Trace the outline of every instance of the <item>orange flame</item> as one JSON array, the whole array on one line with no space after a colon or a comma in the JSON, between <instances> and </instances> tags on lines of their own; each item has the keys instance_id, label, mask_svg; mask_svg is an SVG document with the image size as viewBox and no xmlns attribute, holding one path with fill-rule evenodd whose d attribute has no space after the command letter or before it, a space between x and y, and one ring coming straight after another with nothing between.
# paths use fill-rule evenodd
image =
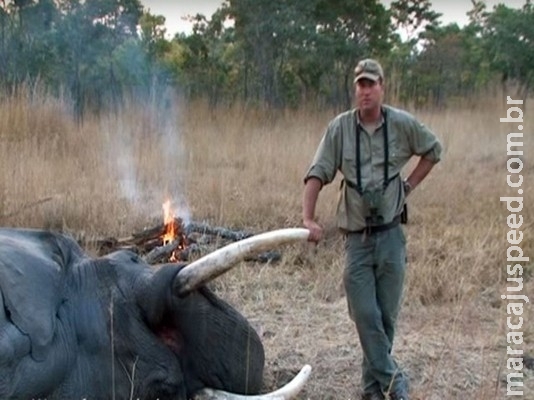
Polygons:
<instances>
[{"instance_id":1,"label":"orange flame","mask_svg":"<svg viewBox=\"0 0 534 400\"><path fill-rule=\"evenodd\" d=\"M164 219L165 232L162 238L163 240L163 246L172 242L176 239L176 230L174 214L171 209L171 202L172 201L168 200L163 203Z\"/></svg>"}]
</instances>

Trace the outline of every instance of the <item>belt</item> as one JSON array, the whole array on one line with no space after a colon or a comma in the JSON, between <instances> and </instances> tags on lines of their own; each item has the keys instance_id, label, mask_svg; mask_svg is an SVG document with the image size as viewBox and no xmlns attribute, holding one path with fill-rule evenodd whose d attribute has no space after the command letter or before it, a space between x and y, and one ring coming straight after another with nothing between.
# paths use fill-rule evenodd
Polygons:
<instances>
[{"instance_id":1,"label":"belt","mask_svg":"<svg viewBox=\"0 0 534 400\"><path fill-rule=\"evenodd\" d=\"M396 216L390 223L382 225L373 226L369 226L360 230L356 231L352 231L352 233L355 233L360 234L364 233L368 235L375 233L386 231L395 227L399 225L401 219L400 216Z\"/></svg>"}]
</instances>

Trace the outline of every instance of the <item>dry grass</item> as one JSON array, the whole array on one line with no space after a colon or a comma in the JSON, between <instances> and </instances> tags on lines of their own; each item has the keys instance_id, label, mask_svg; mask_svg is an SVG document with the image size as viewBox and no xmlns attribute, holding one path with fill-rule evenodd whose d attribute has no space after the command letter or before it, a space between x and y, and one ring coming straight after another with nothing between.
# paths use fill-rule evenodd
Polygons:
<instances>
[{"instance_id":1,"label":"dry grass","mask_svg":"<svg viewBox=\"0 0 534 400\"><path fill-rule=\"evenodd\" d=\"M65 104L42 95L31 100L24 90L0 103L0 226L46 227L88 236L125 235L162 219L161 204L166 197L173 199L182 216L218 225L255 231L300 226L302 179L328 120L334 115L331 111L271 113L235 108L210 110L203 104L185 105L177 103L162 110L154 106L128 105L120 115L89 119L80 127L67 116ZM500 124L504 105L485 100L485 107L418 113L419 118L435 130L447 148L443 160L410 199L411 222L406 227L409 244L409 266L404 305L399 322L395 354L410 376L414 399L496 399L505 396L506 325L505 302L500 299L506 285L506 211L498 197L513 194L506 184L506 135L514 124ZM248 316L264 337L267 354L266 384L270 388L287 380L303 363L310 363L315 370L302 398L319 399L355 399L358 392L361 352L353 325L348 317L341 279L343 266L342 242L333 225L337 188L336 182L323 190L318 206L318 216L328 232L313 257L305 245L285 248L283 261L275 265L243 264L214 283L216 291ZM525 135L525 196L523 249L527 255L534 255L532 235L534 187L529 183L534 168L528 161L534 152L534 142ZM523 348L532 354L534 340L533 307L526 307ZM534 372L525 369L525 398L534 399ZM525 294L532 293L532 263L525 268ZM525 132L531 132L534 108L525 109ZM38 204L31 203L52 196L51 200Z\"/></svg>"}]
</instances>

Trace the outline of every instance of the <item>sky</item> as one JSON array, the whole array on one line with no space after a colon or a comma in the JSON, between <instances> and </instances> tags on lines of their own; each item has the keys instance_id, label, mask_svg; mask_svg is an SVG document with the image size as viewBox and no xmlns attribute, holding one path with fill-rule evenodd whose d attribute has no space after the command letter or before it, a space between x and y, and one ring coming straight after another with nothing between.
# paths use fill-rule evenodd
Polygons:
<instances>
[{"instance_id":1,"label":"sky","mask_svg":"<svg viewBox=\"0 0 534 400\"><path fill-rule=\"evenodd\" d=\"M223 0L141 0L144 7L150 10L151 14L162 15L166 18L166 23L167 35L171 38L175 33L182 32L190 34L192 25L182 18L188 15L203 14L209 19L215 10L221 6ZM471 0L432 0L434 10L443 14L441 20L444 25L455 22L461 26L468 22L466 14L472 7ZM500 3L504 3L509 7L521 7L525 2L525 0L485 0L488 10L492 10L494 5ZM392 0L381 0L388 7Z\"/></svg>"}]
</instances>

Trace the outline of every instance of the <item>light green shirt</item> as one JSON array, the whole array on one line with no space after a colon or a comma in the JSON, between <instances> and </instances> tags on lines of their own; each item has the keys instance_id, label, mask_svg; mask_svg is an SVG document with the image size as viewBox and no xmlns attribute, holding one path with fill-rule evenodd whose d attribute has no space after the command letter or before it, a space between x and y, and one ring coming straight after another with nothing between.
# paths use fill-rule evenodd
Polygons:
<instances>
[{"instance_id":1,"label":"light green shirt","mask_svg":"<svg viewBox=\"0 0 534 400\"><path fill-rule=\"evenodd\" d=\"M340 114L330 122L318 148L312 163L305 177L305 181L312 177L316 177L325 185L333 181L338 170L344 177L340 190L336 216L338 228L347 231L357 231L366 227L366 218L369 214L369 209L356 189L357 182L356 133L355 117L359 124L357 110L353 109ZM390 182L383 194L381 212L384 224L389 223L402 212L405 198L400 172L413 155L421 156L435 163L440 161L442 147L436 136L410 113L383 104L386 115L389 149L388 175ZM361 178L362 192L371 191L382 191L384 178L384 120L374 133L368 132L361 126L360 144Z\"/></svg>"}]
</instances>

